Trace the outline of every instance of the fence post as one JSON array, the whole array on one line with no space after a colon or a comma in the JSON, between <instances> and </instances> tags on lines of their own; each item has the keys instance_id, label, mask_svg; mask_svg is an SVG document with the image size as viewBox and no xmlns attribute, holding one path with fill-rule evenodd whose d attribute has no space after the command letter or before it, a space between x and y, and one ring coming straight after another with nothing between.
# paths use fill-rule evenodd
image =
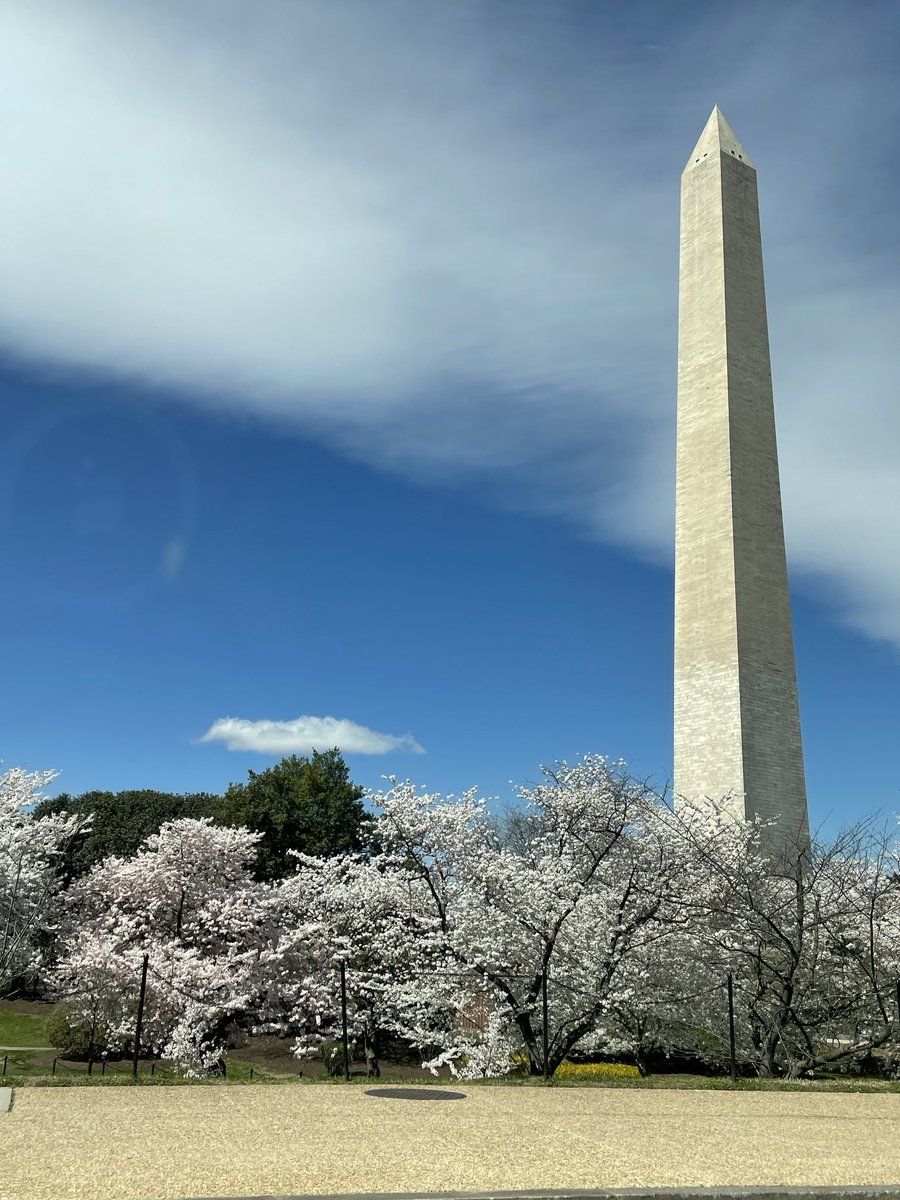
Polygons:
<instances>
[{"instance_id":1,"label":"fence post","mask_svg":"<svg viewBox=\"0 0 900 1200\"><path fill-rule=\"evenodd\" d=\"M156 1060L152 1060L151 1063L151 1076L153 1076L155 1071Z\"/></svg>"},{"instance_id":2,"label":"fence post","mask_svg":"<svg viewBox=\"0 0 900 1200\"><path fill-rule=\"evenodd\" d=\"M346 1082L351 1080L350 1069L348 1036L347 1013L346 978L345 962L342 958L340 964L341 987L342 1026L343 1044L344 1069Z\"/></svg>"},{"instance_id":3,"label":"fence post","mask_svg":"<svg viewBox=\"0 0 900 1200\"><path fill-rule=\"evenodd\" d=\"M145 953L143 957L141 983L137 1015L134 1047L132 1065L132 1076L136 1078L138 1070L138 1062L146 989L149 956Z\"/></svg>"},{"instance_id":4,"label":"fence post","mask_svg":"<svg viewBox=\"0 0 900 1200\"><path fill-rule=\"evenodd\" d=\"M93 1061L94 1063L93 1054L92 1050L89 1055L87 1066L87 1075L92 1077Z\"/></svg>"},{"instance_id":5,"label":"fence post","mask_svg":"<svg viewBox=\"0 0 900 1200\"><path fill-rule=\"evenodd\" d=\"M2 1074L4 1078L5 1077L7 1069L8 1055L5 1055L4 1058Z\"/></svg>"},{"instance_id":6,"label":"fence post","mask_svg":"<svg viewBox=\"0 0 900 1200\"><path fill-rule=\"evenodd\" d=\"M735 1039L733 996L733 981L732 972L727 973L727 983L729 1018L730 1065L732 1085L736 1083Z\"/></svg>"},{"instance_id":7,"label":"fence post","mask_svg":"<svg viewBox=\"0 0 900 1200\"><path fill-rule=\"evenodd\" d=\"M542 1037L543 1059L543 1079L546 1084L549 1079L549 1050L548 1027L547 968L546 963L542 975Z\"/></svg>"},{"instance_id":8,"label":"fence post","mask_svg":"<svg viewBox=\"0 0 900 1200\"><path fill-rule=\"evenodd\" d=\"M55 1077L56 1072L57 1058L55 1057L53 1061L51 1074Z\"/></svg>"},{"instance_id":9,"label":"fence post","mask_svg":"<svg viewBox=\"0 0 900 1200\"><path fill-rule=\"evenodd\" d=\"M254 1075L254 1069L252 1065L250 1068L250 1080L252 1080Z\"/></svg>"}]
</instances>

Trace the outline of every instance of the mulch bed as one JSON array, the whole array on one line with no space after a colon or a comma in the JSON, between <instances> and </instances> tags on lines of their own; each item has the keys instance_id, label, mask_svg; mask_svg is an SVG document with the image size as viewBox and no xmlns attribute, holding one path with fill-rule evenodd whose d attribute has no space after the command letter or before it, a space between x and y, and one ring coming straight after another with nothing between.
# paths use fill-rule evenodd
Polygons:
<instances>
[{"instance_id":1,"label":"mulch bed","mask_svg":"<svg viewBox=\"0 0 900 1200\"><path fill-rule=\"evenodd\" d=\"M273 1035L264 1035L250 1039L247 1045L229 1052L229 1057L252 1065L261 1071L276 1075L296 1075L305 1078L320 1078L327 1075L325 1065L320 1058L297 1059L289 1052L293 1038L283 1038ZM378 1058L381 1076L408 1081L420 1081L453 1080L449 1067L439 1067L437 1075L422 1068L420 1055L398 1043L387 1041L384 1056ZM363 1060L351 1061L351 1077L367 1076L367 1063Z\"/></svg>"}]
</instances>

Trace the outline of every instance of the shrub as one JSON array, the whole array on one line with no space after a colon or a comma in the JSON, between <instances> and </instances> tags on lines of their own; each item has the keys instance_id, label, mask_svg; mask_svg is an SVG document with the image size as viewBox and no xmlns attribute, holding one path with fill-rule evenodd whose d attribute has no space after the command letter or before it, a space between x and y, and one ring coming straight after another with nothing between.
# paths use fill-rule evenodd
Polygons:
<instances>
[{"instance_id":1,"label":"shrub","mask_svg":"<svg viewBox=\"0 0 900 1200\"><path fill-rule=\"evenodd\" d=\"M92 1050L96 1057L107 1047L108 1030L103 1026L98 1024L92 1029L91 1023L77 1020L64 1004L59 1004L48 1021L47 1034L50 1043L66 1057L77 1058L88 1058Z\"/></svg>"},{"instance_id":2,"label":"shrub","mask_svg":"<svg viewBox=\"0 0 900 1200\"><path fill-rule=\"evenodd\" d=\"M232 1020L224 1027L222 1035L227 1049L231 1050L246 1047L248 1040L248 1035L245 1029L236 1021Z\"/></svg>"},{"instance_id":3,"label":"shrub","mask_svg":"<svg viewBox=\"0 0 900 1200\"><path fill-rule=\"evenodd\" d=\"M332 1077L336 1077L342 1074L344 1069L344 1063L343 1042L327 1039L321 1043L321 1056L328 1075Z\"/></svg>"},{"instance_id":4,"label":"shrub","mask_svg":"<svg viewBox=\"0 0 900 1200\"><path fill-rule=\"evenodd\" d=\"M527 1074L530 1069L530 1061L528 1055L523 1052L517 1052L510 1055L509 1061L514 1064L513 1069L509 1074Z\"/></svg>"}]
</instances>

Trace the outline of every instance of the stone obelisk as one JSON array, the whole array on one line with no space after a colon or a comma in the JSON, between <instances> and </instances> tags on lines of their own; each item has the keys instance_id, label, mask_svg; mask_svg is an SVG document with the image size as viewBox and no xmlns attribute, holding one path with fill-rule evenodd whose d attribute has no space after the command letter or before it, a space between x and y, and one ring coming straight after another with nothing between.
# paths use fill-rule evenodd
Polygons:
<instances>
[{"instance_id":1,"label":"stone obelisk","mask_svg":"<svg viewBox=\"0 0 900 1200\"><path fill-rule=\"evenodd\" d=\"M755 167L721 113L715 108L681 177L681 210L676 496L675 609L675 799L727 801L725 809L738 819L781 817L762 845L773 862L793 845L808 852L809 829L781 504Z\"/></svg>"}]
</instances>

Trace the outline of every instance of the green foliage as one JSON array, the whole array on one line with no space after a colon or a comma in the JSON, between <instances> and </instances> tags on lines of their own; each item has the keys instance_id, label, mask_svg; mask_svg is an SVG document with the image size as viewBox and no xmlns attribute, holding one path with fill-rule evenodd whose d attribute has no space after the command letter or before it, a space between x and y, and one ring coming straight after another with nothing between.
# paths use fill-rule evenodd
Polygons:
<instances>
[{"instance_id":1,"label":"green foliage","mask_svg":"<svg viewBox=\"0 0 900 1200\"><path fill-rule=\"evenodd\" d=\"M273 881L293 873L296 864L286 851L294 849L316 856L331 856L347 852L377 852L373 836L374 818L366 812L361 800L364 790L350 781L349 772L338 748L321 753L314 750L311 758L292 756L262 773L250 771L248 782L231 784L224 797L204 793L180 795L146 789L117 792L89 791L75 797L66 793L41 801L32 812L34 820L54 814L92 816L91 828L70 840L60 868L64 885L84 875L109 856L128 858L136 854L147 837L157 833L164 823L184 818L212 817L217 823L234 827L245 826L264 835L257 851L257 878Z\"/></svg>"},{"instance_id":2,"label":"green foliage","mask_svg":"<svg viewBox=\"0 0 900 1200\"><path fill-rule=\"evenodd\" d=\"M523 1052L517 1052L510 1055L509 1061L513 1064L512 1068L508 1074L511 1075L528 1075L530 1072L530 1060L528 1055Z\"/></svg>"},{"instance_id":3,"label":"green foliage","mask_svg":"<svg viewBox=\"0 0 900 1200\"><path fill-rule=\"evenodd\" d=\"M218 815L221 798L207 793L180 795L148 790L130 790L120 792L90 791L76 797L66 794L43 800L35 808L32 815L36 819L54 814L92 816L92 828L76 836L69 845L62 864L62 877L65 884L87 873L108 856L130 857L136 854L142 842L149 836L158 833L163 823L183 818L196 818Z\"/></svg>"},{"instance_id":4,"label":"green foliage","mask_svg":"<svg viewBox=\"0 0 900 1200\"><path fill-rule=\"evenodd\" d=\"M336 1077L343 1074L344 1066L343 1043L332 1040L324 1040L321 1046L322 1059L329 1076Z\"/></svg>"},{"instance_id":5,"label":"green foliage","mask_svg":"<svg viewBox=\"0 0 900 1200\"><path fill-rule=\"evenodd\" d=\"M77 1021L68 1010L65 1004L59 1004L47 1023L47 1035L51 1043L62 1055L72 1058L88 1058L92 1051L95 1058L106 1047L107 1029L99 1024Z\"/></svg>"},{"instance_id":6,"label":"green foliage","mask_svg":"<svg viewBox=\"0 0 900 1200\"><path fill-rule=\"evenodd\" d=\"M291 849L322 857L369 850L373 818L366 812L361 800L364 790L350 781L348 769L338 747L325 752L313 751L311 758L292 756L263 772L250 771L248 783L230 785L221 804L220 821L234 827L245 826L263 835L257 850L256 874L260 880L273 881L292 874L296 868L296 860L287 853Z\"/></svg>"}]
</instances>

